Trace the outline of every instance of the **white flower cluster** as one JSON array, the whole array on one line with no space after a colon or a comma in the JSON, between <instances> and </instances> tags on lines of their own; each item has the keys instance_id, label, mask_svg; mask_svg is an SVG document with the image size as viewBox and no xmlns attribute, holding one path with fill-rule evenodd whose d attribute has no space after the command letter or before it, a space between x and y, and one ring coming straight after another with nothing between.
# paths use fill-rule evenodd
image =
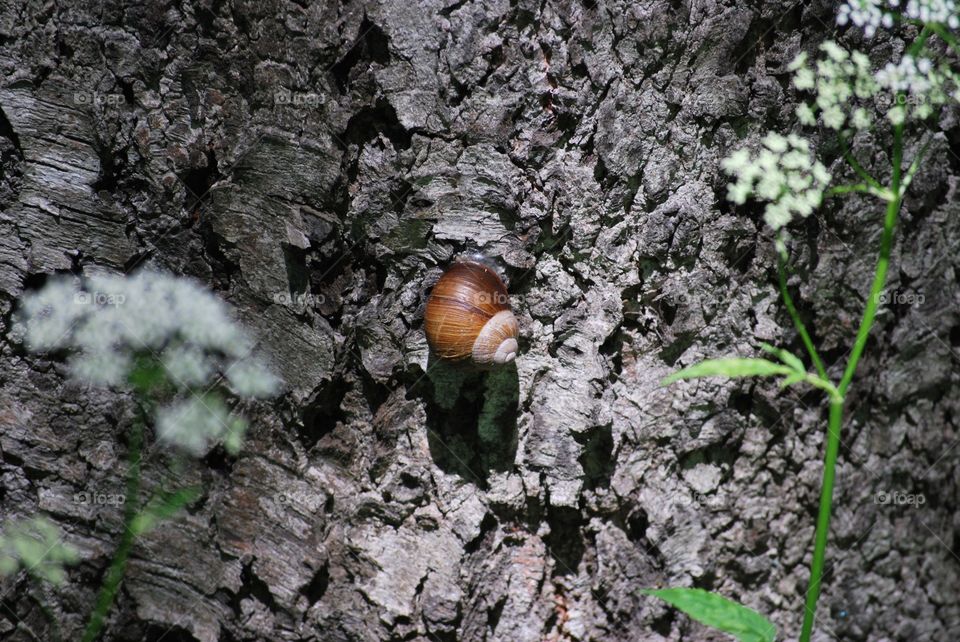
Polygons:
<instances>
[{"instance_id":1,"label":"white flower cluster","mask_svg":"<svg viewBox=\"0 0 960 642\"><path fill-rule=\"evenodd\" d=\"M825 127L839 131L847 126L860 130L870 127L873 121L870 111L863 106L883 88L895 96L895 102L886 114L893 124L902 124L908 115L922 120L931 115L935 108L948 102L952 97L960 101L960 77L946 62L936 66L927 58L905 55L899 63L889 63L882 69L873 74L867 55L857 51L849 53L834 42L826 41L819 46L826 55L816 62L815 69L808 67L808 55L802 51L787 68L794 72L793 85L800 90L815 90L817 94L814 104L800 103L795 111L800 124L811 126L816 124L818 111Z\"/></svg>"},{"instance_id":2,"label":"white flower cluster","mask_svg":"<svg viewBox=\"0 0 960 642\"><path fill-rule=\"evenodd\" d=\"M738 150L722 161L721 165L725 172L736 178L736 182L728 185L728 199L742 205L751 194L761 200L769 201L765 208L764 221L776 231L789 223L795 214L805 218L821 203L824 191L832 178L825 167L813 157L807 140L792 134L785 137L771 131L762 139L763 149L754 157L747 148Z\"/></svg>"},{"instance_id":3,"label":"white flower cluster","mask_svg":"<svg viewBox=\"0 0 960 642\"><path fill-rule=\"evenodd\" d=\"M878 28L883 27L888 29L892 27L895 21L895 15L901 14L910 19L928 23L938 23L955 30L960 24L955 0L908 0L903 7L900 0L848 0L839 9L837 19L839 25L853 24L863 29L865 35L869 38L874 36Z\"/></svg>"},{"instance_id":4,"label":"white flower cluster","mask_svg":"<svg viewBox=\"0 0 960 642\"><path fill-rule=\"evenodd\" d=\"M837 17L837 23L842 26L851 23L863 29L865 34L869 38L873 37L879 27L890 28L894 25L893 14L889 9L890 3L883 0L849 0L840 7Z\"/></svg>"},{"instance_id":5,"label":"white flower cluster","mask_svg":"<svg viewBox=\"0 0 960 642\"><path fill-rule=\"evenodd\" d=\"M850 53L832 41L825 41L819 47L826 55L816 62L815 70L807 66L808 58L806 52L799 54L787 68L794 73L793 85L800 90L816 90L817 97L813 105L802 103L797 107L796 113L800 122L805 125L816 125L816 111L820 111L824 126L838 131L848 123L859 130L871 126L872 120L867 110L859 106L852 108L850 104L854 99L865 100L876 94L879 86L871 70L869 58L861 52Z\"/></svg>"},{"instance_id":6,"label":"white flower cluster","mask_svg":"<svg viewBox=\"0 0 960 642\"><path fill-rule=\"evenodd\" d=\"M201 397L197 396L179 401L159 410L156 423L157 433L161 439L177 445L196 456L202 456L212 443L222 442L229 453L236 454L239 450L248 424L240 417L232 416L227 408L218 397L211 395Z\"/></svg>"},{"instance_id":7,"label":"white flower cluster","mask_svg":"<svg viewBox=\"0 0 960 642\"><path fill-rule=\"evenodd\" d=\"M88 383L111 386L134 382L145 363L162 370L163 378L176 389L191 392L220 372L234 393L244 397L268 397L276 392L280 382L250 355L254 344L230 315L224 303L207 290L189 280L146 271L131 277L111 276L93 276L82 284L77 280L54 280L37 292L24 296L21 308L21 328L27 348L33 351L69 350L68 365L73 376ZM196 452L196 443L182 436L189 426L182 426L181 431L157 428L161 436ZM205 430L210 421L194 423L205 439L215 440L223 436L224 430ZM208 415L219 417L222 413L208 407ZM230 422L217 419L221 427Z\"/></svg>"},{"instance_id":8,"label":"white flower cluster","mask_svg":"<svg viewBox=\"0 0 960 642\"><path fill-rule=\"evenodd\" d=\"M945 104L952 97L960 99L957 74L946 63L937 68L931 60L905 55L898 64L890 62L875 75L878 83L895 94L905 94L903 102L895 105L887 114L895 124L902 123L907 114L907 108L912 107L911 115L919 119L925 119L933 113L933 108Z\"/></svg>"}]
</instances>

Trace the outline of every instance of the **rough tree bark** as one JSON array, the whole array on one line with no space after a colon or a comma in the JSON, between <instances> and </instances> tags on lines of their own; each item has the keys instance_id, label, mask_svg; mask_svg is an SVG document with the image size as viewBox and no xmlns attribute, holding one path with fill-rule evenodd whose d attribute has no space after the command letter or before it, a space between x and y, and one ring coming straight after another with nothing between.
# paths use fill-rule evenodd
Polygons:
<instances>
[{"instance_id":1,"label":"rough tree bark","mask_svg":"<svg viewBox=\"0 0 960 642\"><path fill-rule=\"evenodd\" d=\"M789 130L795 101L784 66L834 32L835 6L825 2L683 0L334 2L214 0L1 0L0 5L0 460L2 517L48 513L83 554L67 586L49 593L69 640L75 638L119 534L121 508L75 504L74 492L121 492L125 433L133 415L129 397L67 382L61 361L27 355L10 334L17 298L55 273L161 269L198 278L232 303L288 386L280 401L243 408L256 419L248 446L236 460L214 454L188 470L169 471L165 450L151 444L143 473L150 485L204 482L205 498L184 515L138 541L106 640L723 640L636 590L643 587L697 585L738 599L770 616L788 640L799 628L817 503L826 412L820 395L763 383L711 381L659 388L660 377L705 356L756 353L759 340L800 348L778 298L772 244L756 211L727 205L717 159L768 129ZM885 307L855 383L844 435L818 640L948 640L960 638L959 387L957 132L950 114L903 213L890 290L921 295L923 304ZM420 321L425 293L452 256L473 249L497 258L510 281L522 327L521 355L514 367L484 376L430 362ZM882 213L874 204L828 204L797 231L796 297L831 365L845 358L869 282ZM21 640L47 629L22 577L2 582L0 637ZM920 508L876 504L875 493L894 490L925 495ZM903 43L886 36L864 44L850 32L848 42L870 47L878 63L898 53ZM862 138L856 151L880 172L887 162L882 139Z\"/></svg>"}]
</instances>

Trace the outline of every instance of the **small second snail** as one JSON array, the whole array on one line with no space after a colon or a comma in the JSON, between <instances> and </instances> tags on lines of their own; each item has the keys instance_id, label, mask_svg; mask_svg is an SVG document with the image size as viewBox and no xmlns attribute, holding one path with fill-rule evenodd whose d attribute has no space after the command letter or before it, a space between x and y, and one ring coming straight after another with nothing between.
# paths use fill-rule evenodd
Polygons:
<instances>
[{"instance_id":1,"label":"small second snail","mask_svg":"<svg viewBox=\"0 0 960 642\"><path fill-rule=\"evenodd\" d=\"M480 260L468 258L458 260L446 270L432 290L425 309L424 328L430 346L439 357L452 360L470 360L479 365L507 364L515 359L518 348L518 322L511 310L506 285L494 269Z\"/></svg>"}]
</instances>

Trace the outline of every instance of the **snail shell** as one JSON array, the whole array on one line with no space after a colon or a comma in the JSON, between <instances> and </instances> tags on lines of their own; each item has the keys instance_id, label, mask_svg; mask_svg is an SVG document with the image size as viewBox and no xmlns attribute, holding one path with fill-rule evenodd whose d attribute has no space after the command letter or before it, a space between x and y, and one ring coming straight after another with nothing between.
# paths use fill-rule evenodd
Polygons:
<instances>
[{"instance_id":1,"label":"snail shell","mask_svg":"<svg viewBox=\"0 0 960 642\"><path fill-rule=\"evenodd\" d=\"M516 359L517 347L518 323L510 308L508 293L503 281L491 267L473 259L457 261L444 273L434 287L426 305L424 325L429 344L439 357L454 360L470 359L480 365L505 364Z\"/></svg>"}]
</instances>

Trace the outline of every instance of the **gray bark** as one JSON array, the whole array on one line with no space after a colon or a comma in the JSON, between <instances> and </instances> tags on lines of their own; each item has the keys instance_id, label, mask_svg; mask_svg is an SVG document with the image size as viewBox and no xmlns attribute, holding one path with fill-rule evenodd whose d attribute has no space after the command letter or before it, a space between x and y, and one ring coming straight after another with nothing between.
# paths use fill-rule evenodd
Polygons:
<instances>
[{"instance_id":1,"label":"gray bark","mask_svg":"<svg viewBox=\"0 0 960 642\"><path fill-rule=\"evenodd\" d=\"M48 592L68 639L75 639L120 532L121 508L75 504L75 492L121 493L130 397L71 384L57 358L27 355L10 333L16 299L54 274L155 268L199 278L232 303L288 386L274 403L244 406L254 425L244 453L170 470L170 455L148 437L147 488L203 482L206 495L190 511L139 540L105 640L723 640L637 590L649 586L700 586L737 599L770 617L788 640L799 630L819 491L826 412L820 395L765 383L712 380L660 388L663 375L706 356L756 355L760 340L803 350L778 299L771 235L754 208L730 208L717 161L744 140L792 126L795 100L785 64L834 33L835 6L825 2L421 2L158 2L1 0L0 5L0 468L3 518L47 512L83 554L66 587ZM960 516L958 242L956 115L949 113L903 213L889 291L922 295L923 303L885 306L856 379L844 430L832 535L816 640L948 640L960 638ZM794 232L797 274L791 286L834 375L843 365L871 279L882 214L873 203L830 203ZM476 249L501 262L522 324L521 353L515 367L480 374L431 361L420 324L425 294L453 255ZM29 640L21 621L45 638L46 626L21 577L2 582L0 637ZM887 144L881 135L858 140L858 154L883 173ZM864 43L846 35L882 63L903 46L890 36ZM877 492L923 493L921 507L875 503Z\"/></svg>"}]
</instances>

